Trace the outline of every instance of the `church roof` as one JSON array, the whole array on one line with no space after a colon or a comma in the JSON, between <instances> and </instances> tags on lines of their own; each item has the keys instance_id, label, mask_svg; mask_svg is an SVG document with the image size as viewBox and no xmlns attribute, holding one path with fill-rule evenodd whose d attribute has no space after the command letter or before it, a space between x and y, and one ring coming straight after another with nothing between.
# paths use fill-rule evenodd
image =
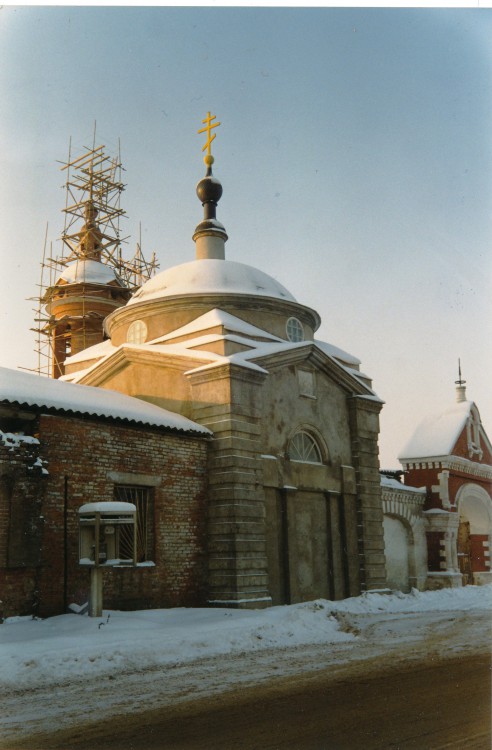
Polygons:
<instances>
[{"instance_id":1,"label":"church roof","mask_svg":"<svg viewBox=\"0 0 492 750\"><path fill-rule=\"evenodd\" d=\"M426 417L418 426L412 436L403 447L398 456L399 460L444 456L450 455L455 447L457 441L468 420L473 403L472 401L462 401L440 413Z\"/></svg>"},{"instance_id":2,"label":"church roof","mask_svg":"<svg viewBox=\"0 0 492 750\"><path fill-rule=\"evenodd\" d=\"M213 309L186 325L166 335L142 344L123 344L118 347L99 348L96 353L96 347L92 347L75 356L79 362L84 354L88 363L97 355L102 358L94 364L89 364L87 368L62 377L67 381L79 382L93 376L101 365L120 355L125 351L154 353L158 357L174 357L190 359L190 368L187 373L209 370L227 363L255 371L266 372L262 365L265 359L309 348L313 348L334 361L352 378L364 387L368 394L379 400L372 388L370 379L358 370L359 360L346 352L330 344L318 341L307 340L292 342L279 338L220 309ZM219 354L208 346L219 341L228 341L239 345L244 349L231 354ZM220 326L224 332L217 333L215 329ZM76 360L71 358L66 361L70 363ZM185 340L175 340L186 336Z\"/></svg>"},{"instance_id":3,"label":"church roof","mask_svg":"<svg viewBox=\"0 0 492 750\"><path fill-rule=\"evenodd\" d=\"M282 339L259 328L221 309L215 308L200 316L189 323L165 335L157 338L148 343L155 344L161 343L187 335L205 331L215 327L220 326L226 330L231 331L249 336L265 338L274 341L282 341Z\"/></svg>"},{"instance_id":4,"label":"church roof","mask_svg":"<svg viewBox=\"0 0 492 750\"><path fill-rule=\"evenodd\" d=\"M83 385L74 384L0 367L0 403L13 403L23 406L59 410L63 412L88 416L123 420L127 422L170 429L191 434L211 435L210 430L184 417L145 401L110 390Z\"/></svg>"},{"instance_id":5,"label":"church roof","mask_svg":"<svg viewBox=\"0 0 492 750\"><path fill-rule=\"evenodd\" d=\"M128 302L127 306L134 304L167 297L212 294L220 294L257 296L281 299L292 302L297 302L289 291L273 278L260 270L242 263L231 261L212 259L200 259L173 267L158 274L143 285Z\"/></svg>"}]
</instances>

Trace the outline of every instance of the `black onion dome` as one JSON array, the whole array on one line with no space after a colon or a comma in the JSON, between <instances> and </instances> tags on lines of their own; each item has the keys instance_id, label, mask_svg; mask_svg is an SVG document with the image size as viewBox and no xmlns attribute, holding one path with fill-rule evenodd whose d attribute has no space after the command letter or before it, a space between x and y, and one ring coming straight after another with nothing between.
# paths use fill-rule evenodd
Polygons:
<instances>
[{"instance_id":1,"label":"black onion dome","mask_svg":"<svg viewBox=\"0 0 492 750\"><path fill-rule=\"evenodd\" d=\"M223 190L220 181L210 173L199 181L196 187L196 193L202 204L211 203L217 204L221 197Z\"/></svg>"}]
</instances>

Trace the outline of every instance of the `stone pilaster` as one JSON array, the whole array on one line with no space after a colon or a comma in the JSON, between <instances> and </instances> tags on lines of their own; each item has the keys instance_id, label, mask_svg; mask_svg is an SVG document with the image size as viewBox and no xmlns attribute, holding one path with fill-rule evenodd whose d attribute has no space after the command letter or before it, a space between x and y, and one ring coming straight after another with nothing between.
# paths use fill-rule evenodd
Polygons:
<instances>
[{"instance_id":1,"label":"stone pilaster","mask_svg":"<svg viewBox=\"0 0 492 750\"><path fill-rule=\"evenodd\" d=\"M424 512L428 534L436 533L440 535L440 570L429 570L427 577L427 589L432 590L443 588L462 587L462 576L460 572L457 553L457 539L459 523L459 517L458 513L437 509L432 509Z\"/></svg>"},{"instance_id":2,"label":"stone pilaster","mask_svg":"<svg viewBox=\"0 0 492 750\"><path fill-rule=\"evenodd\" d=\"M348 399L353 463L356 479L361 586L363 590L386 588L386 577L383 526L383 516L379 470L378 445L379 423L379 415L382 405L380 401L368 397L354 396Z\"/></svg>"},{"instance_id":3,"label":"stone pilaster","mask_svg":"<svg viewBox=\"0 0 492 750\"><path fill-rule=\"evenodd\" d=\"M266 549L265 508L264 490L261 476L260 447L261 389L265 374L255 370L242 368L229 364L221 367L190 374L194 405L193 419L211 430L214 436L210 444L209 470L208 545L209 569L209 604L241 608L267 606L272 603L269 591Z\"/></svg>"}]
</instances>

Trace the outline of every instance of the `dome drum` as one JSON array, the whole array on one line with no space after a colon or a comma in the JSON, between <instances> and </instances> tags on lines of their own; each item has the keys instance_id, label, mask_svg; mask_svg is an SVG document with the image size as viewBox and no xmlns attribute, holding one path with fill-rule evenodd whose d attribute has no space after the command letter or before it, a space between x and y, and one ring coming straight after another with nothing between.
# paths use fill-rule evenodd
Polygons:
<instances>
[{"instance_id":1,"label":"dome drum","mask_svg":"<svg viewBox=\"0 0 492 750\"><path fill-rule=\"evenodd\" d=\"M270 276L253 267L237 262L209 259L204 259L183 264L162 272L144 284L126 305L109 315L105 323L106 331L116 346L126 342L126 333L131 323L136 320L144 321L148 329L147 342L167 334L214 308L225 309L261 329L267 330L282 339L286 339L286 321L292 317L299 318L305 328L305 339L312 339L314 332L320 325L320 318L315 311L297 302L287 289Z\"/></svg>"},{"instance_id":2,"label":"dome drum","mask_svg":"<svg viewBox=\"0 0 492 750\"><path fill-rule=\"evenodd\" d=\"M115 310L121 308L121 300L115 300L111 298L95 296L89 294L85 294L80 296L72 296L62 297L54 296L46 305L46 311L57 318L65 316L87 316L85 310L90 309L91 313L97 313L102 319Z\"/></svg>"},{"instance_id":3,"label":"dome drum","mask_svg":"<svg viewBox=\"0 0 492 750\"><path fill-rule=\"evenodd\" d=\"M105 319L105 331L111 338L113 345L117 346L127 342L127 332L131 324L137 320L143 321L148 328L147 343L180 328L214 308L223 309L251 324L287 341L286 328L287 321L294 316L302 321L306 340L312 340L319 325L319 319L315 311L296 302L275 300L261 297L253 299L244 295L204 294L185 297L173 297L146 301L138 305L128 305L115 311Z\"/></svg>"}]
</instances>

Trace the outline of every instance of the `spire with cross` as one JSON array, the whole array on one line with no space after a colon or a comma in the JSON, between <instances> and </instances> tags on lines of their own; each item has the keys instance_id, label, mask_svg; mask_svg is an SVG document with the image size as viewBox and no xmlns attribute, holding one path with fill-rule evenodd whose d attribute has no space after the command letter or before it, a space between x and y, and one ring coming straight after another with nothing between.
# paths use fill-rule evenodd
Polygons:
<instances>
[{"instance_id":1,"label":"spire with cross","mask_svg":"<svg viewBox=\"0 0 492 750\"><path fill-rule=\"evenodd\" d=\"M224 227L216 218L217 205L222 195L222 186L220 182L212 173L212 166L214 159L211 153L211 144L217 135L211 131L222 123L214 121L217 117L208 112L206 117L202 122L206 127L199 129L198 134L206 133L207 140L201 151L207 150L204 160L207 169L205 177L200 180L196 188L197 195L202 204L204 211L203 219L196 228L193 238L196 244L196 259L225 260L225 250L224 243L228 238Z\"/></svg>"},{"instance_id":2,"label":"spire with cross","mask_svg":"<svg viewBox=\"0 0 492 750\"><path fill-rule=\"evenodd\" d=\"M216 119L216 115L212 115L208 111L206 118L202 122L206 126L199 130L198 134L207 132L207 141L201 150L204 151L207 149L207 153L204 158L204 162L208 168L214 163L214 158L211 153L211 144L216 137L216 133L212 133L212 129L220 126L221 122L211 122Z\"/></svg>"},{"instance_id":3,"label":"spire with cross","mask_svg":"<svg viewBox=\"0 0 492 750\"><path fill-rule=\"evenodd\" d=\"M458 380L454 382L457 387L456 392L456 397L458 403L466 401L466 381L462 379L461 364L460 359L458 359Z\"/></svg>"}]
</instances>

